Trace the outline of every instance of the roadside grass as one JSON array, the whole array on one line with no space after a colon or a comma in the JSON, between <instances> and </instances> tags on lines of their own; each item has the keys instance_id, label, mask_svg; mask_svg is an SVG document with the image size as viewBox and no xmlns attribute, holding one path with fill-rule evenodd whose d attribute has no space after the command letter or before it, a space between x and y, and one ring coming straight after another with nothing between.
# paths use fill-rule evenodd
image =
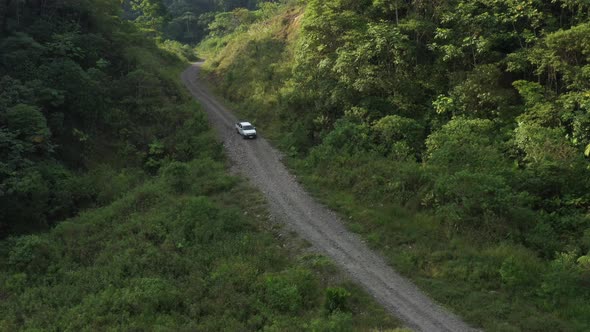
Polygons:
<instances>
[{"instance_id":1,"label":"roadside grass","mask_svg":"<svg viewBox=\"0 0 590 332\"><path fill-rule=\"evenodd\" d=\"M552 305L538 298L533 286L542 283L541 264L535 260L528 266L532 269L521 273L530 274L530 285L519 285L532 289L526 297L519 296L503 283L501 273L510 257L518 257L525 262L531 259L529 251L508 241L495 244L476 234L457 235L451 232L436 216L391 203L370 203L347 190L340 188L328 177L317 174L306 167L303 159L289 158L287 162L301 183L315 198L338 213L349 229L361 235L370 247L379 252L401 273L410 279L434 299L473 325L488 331L585 331L588 308L588 304L567 302L555 311L549 309Z\"/></svg>"}]
</instances>

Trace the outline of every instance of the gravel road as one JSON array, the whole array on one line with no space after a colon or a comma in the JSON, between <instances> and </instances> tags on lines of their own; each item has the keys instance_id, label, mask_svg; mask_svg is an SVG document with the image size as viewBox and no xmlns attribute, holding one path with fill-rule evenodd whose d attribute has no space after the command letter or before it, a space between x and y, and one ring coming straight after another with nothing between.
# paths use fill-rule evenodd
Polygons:
<instances>
[{"instance_id":1,"label":"gravel road","mask_svg":"<svg viewBox=\"0 0 590 332\"><path fill-rule=\"evenodd\" d=\"M236 132L233 126L237 120L231 111L218 102L206 86L199 81L199 71L202 63L195 63L181 74L183 83L200 103L208 114L209 120L217 132L233 164L245 176L267 197L272 215L293 230L301 237L309 241L316 250L329 257L349 275L352 280L359 284L390 312L405 323L407 327L419 331L474 331L454 315L437 305L414 285L391 268L382 257L369 249L357 236L346 229L338 216L332 211L312 199L295 179L281 162L281 154L260 136L255 140L243 140Z\"/></svg>"}]
</instances>

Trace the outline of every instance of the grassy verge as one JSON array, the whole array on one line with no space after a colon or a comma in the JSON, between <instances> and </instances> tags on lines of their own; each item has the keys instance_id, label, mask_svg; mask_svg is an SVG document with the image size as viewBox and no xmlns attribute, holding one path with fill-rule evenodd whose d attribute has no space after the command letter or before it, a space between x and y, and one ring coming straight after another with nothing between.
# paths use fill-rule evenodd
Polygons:
<instances>
[{"instance_id":1,"label":"grassy verge","mask_svg":"<svg viewBox=\"0 0 590 332\"><path fill-rule=\"evenodd\" d=\"M500 273L503 262L512 254L521 254L526 257L526 251L519 252L520 248L507 244L494 245L471 238L456 236L449 237L448 232L436 217L429 214L410 210L395 204L381 204L371 205L361 200L349 191L337 188L333 183L305 168L300 160L292 160L289 164L305 187L320 201L339 213L349 229L362 235L370 246L384 255L391 265L414 282L436 300L448 307L473 325L482 327L487 331L540 331L548 327L554 331L583 330L582 324L578 327L565 321L555 313L550 314L543 310L543 306L530 299L523 299L515 296L501 284L493 281L500 279Z\"/></svg>"}]
</instances>

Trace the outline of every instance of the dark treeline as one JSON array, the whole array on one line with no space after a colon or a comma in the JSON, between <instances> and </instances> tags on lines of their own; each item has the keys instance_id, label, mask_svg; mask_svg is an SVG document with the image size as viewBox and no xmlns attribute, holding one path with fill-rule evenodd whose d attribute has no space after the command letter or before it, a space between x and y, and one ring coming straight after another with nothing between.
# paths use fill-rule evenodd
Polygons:
<instances>
[{"instance_id":1,"label":"dark treeline","mask_svg":"<svg viewBox=\"0 0 590 332\"><path fill-rule=\"evenodd\" d=\"M293 164L307 174L313 187L324 192L337 208L362 220L355 227L366 229L375 244L388 249L399 265L408 268L409 273L430 279L425 286L442 301L451 302L469 318L495 331L506 321L526 330L587 330L590 325L589 288L590 210L590 4L586 1L451 0L447 1L331 1L309 0L304 7L287 6L276 17L251 24L248 32L212 36L201 45L204 52L226 46L208 62L223 95L235 102L294 158ZM412 222L428 217L428 231L410 227L401 216L414 215ZM397 215L378 217L379 206L404 207ZM472 298L471 305L461 304L468 293ZM544 317L537 320L521 317Z\"/></svg>"},{"instance_id":2,"label":"dark treeline","mask_svg":"<svg viewBox=\"0 0 590 332\"><path fill-rule=\"evenodd\" d=\"M17 2L5 2L4 23L0 44L0 238L12 233L39 229L72 215L84 208L110 202L123 187L132 187L146 175L157 171L159 161L171 156L187 159L192 151L180 151L178 146L172 147L171 142L185 120L194 116L183 104L177 85L162 68L182 64L175 55L159 50L154 42L142 36L132 24L121 19L119 5L112 1L82 2L45 1ZM116 184L104 182L111 175L107 169L95 170L96 164L108 164L115 168L128 167L130 172Z\"/></svg>"},{"instance_id":3,"label":"dark treeline","mask_svg":"<svg viewBox=\"0 0 590 332\"><path fill-rule=\"evenodd\" d=\"M125 12L125 16L139 24L143 29L166 39L175 40L182 43L194 45L202 40L209 32L209 26L215 19L216 15L221 15L239 8L250 10L256 9L259 4L267 2L278 2L270 0L129 0L124 3Z\"/></svg>"}]
</instances>

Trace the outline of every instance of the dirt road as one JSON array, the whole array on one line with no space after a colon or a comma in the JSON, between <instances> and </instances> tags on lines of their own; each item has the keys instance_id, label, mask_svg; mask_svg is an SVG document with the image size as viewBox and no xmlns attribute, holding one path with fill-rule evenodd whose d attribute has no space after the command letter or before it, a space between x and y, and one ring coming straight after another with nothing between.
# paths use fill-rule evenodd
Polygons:
<instances>
[{"instance_id":1,"label":"dirt road","mask_svg":"<svg viewBox=\"0 0 590 332\"><path fill-rule=\"evenodd\" d=\"M420 331L473 331L459 318L443 309L422 293L417 287L394 271L380 256L372 251L354 234L348 231L335 213L312 199L295 180L280 160L280 153L261 137L255 140L244 140L235 132L234 125L237 120L235 116L219 102L215 98L199 80L198 75L201 63L193 65L181 74L182 81L207 112L211 123L216 130L223 143L230 158L238 170L263 192L268 199L271 212L275 218L283 222L309 242L321 253L329 257L388 310L411 328Z\"/></svg>"}]
</instances>

